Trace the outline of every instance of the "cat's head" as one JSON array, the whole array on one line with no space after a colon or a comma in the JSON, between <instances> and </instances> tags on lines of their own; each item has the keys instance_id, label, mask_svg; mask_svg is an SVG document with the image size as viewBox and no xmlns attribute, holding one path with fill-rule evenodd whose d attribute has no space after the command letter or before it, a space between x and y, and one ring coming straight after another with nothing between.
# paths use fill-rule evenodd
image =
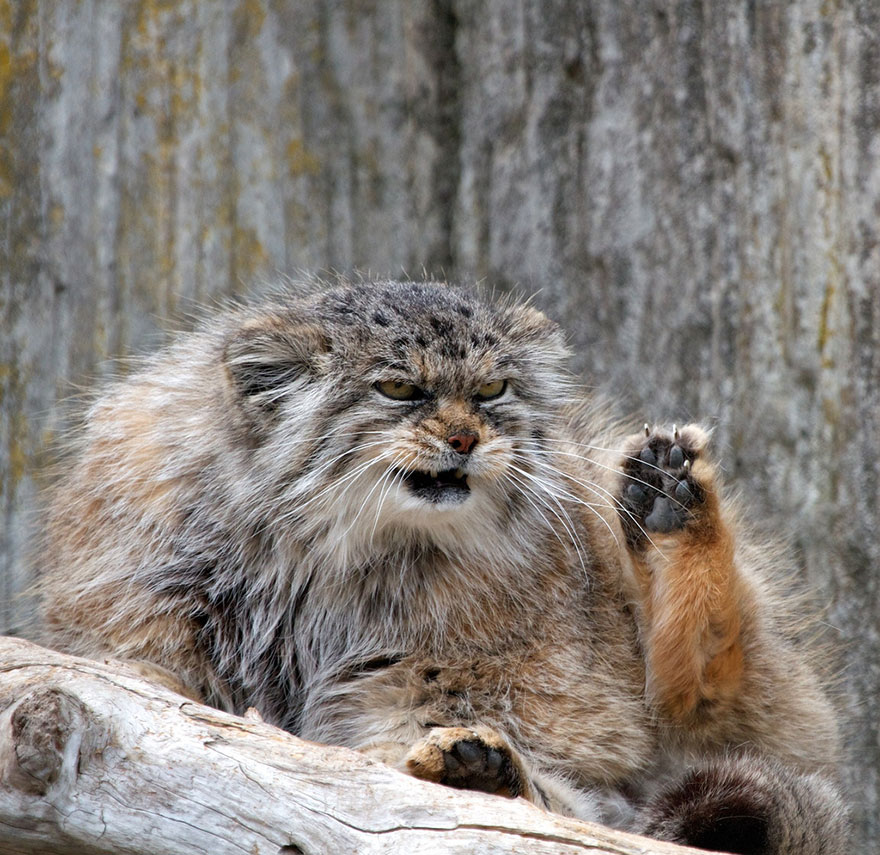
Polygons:
<instances>
[{"instance_id":1,"label":"cat's head","mask_svg":"<svg viewBox=\"0 0 880 855\"><path fill-rule=\"evenodd\" d=\"M291 516L303 525L322 520L340 536L374 536L395 528L412 532L494 525L513 521L519 511L545 507L550 501L542 492L542 473L559 411L568 396L564 340L558 327L533 307L508 301L491 304L461 289L440 284L383 282L346 285L257 311L229 335L223 357L235 399L250 426L264 463L285 477Z\"/></svg>"}]
</instances>

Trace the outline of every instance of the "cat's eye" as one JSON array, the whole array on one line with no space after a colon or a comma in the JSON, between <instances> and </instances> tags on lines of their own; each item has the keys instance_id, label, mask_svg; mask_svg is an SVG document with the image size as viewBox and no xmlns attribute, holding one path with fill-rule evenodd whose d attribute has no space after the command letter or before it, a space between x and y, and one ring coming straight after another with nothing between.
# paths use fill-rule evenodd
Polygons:
<instances>
[{"instance_id":1,"label":"cat's eye","mask_svg":"<svg viewBox=\"0 0 880 855\"><path fill-rule=\"evenodd\" d=\"M507 380L497 380L483 384L477 391L476 397L481 400L489 400L498 398L506 391L507 385Z\"/></svg>"},{"instance_id":2,"label":"cat's eye","mask_svg":"<svg viewBox=\"0 0 880 855\"><path fill-rule=\"evenodd\" d=\"M395 400L416 400L424 397L424 391L419 387L413 384L395 380L376 382L375 387L382 395Z\"/></svg>"}]
</instances>

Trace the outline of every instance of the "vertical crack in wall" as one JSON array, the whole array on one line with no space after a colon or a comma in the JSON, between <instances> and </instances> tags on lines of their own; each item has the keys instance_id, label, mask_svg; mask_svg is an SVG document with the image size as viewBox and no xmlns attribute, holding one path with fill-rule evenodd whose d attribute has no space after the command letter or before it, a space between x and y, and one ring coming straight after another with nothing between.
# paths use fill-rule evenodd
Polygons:
<instances>
[{"instance_id":1,"label":"vertical crack in wall","mask_svg":"<svg viewBox=\"0 0 880 855\"><path fill-rule=\"evenodd\" d=\"M426 259L429 273L452 275L456 268L456 255L454 247L453 226L461 177L462 106L462 70L456 42L459 29L459 20L453 0L432 0L431 6L435 29L425 34L424 47L426 57L430 63L436 82L436 101L432 132L438 151L432 178L442 238L431 257Z\"/></svg>"}]
</instances>

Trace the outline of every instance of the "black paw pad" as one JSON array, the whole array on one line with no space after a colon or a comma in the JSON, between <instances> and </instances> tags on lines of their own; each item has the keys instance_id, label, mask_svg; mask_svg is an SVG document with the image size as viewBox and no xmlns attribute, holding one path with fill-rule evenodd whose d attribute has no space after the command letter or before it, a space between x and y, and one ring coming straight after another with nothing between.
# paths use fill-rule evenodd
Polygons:
<instances>
[{"instance_id":1,"label":"black paw pad","mask_svg":"<svg viewBox=\"0 0 880 855\"><path fill-rule=\"evenodd\" d=\"M442 782L447 785L463 789L472 789L490 793L503 793L515 797L520 794L522 787L519 775L508 753L498 748L488 745L477 738L469 740L459 740L442 753L446 772Z\"/></svg>"},{"instance_id":2,"label":"black paw pad","mask_svg":"<svg viewBox=\"0 0 880 855\"><path fill-rule=\"evenodd\" d=\"M693 517L695 508L705 499L702 487L692 478L692 466L700 452L690 447L676 432L672 434L646 431L643 444L628 454L623 463L623 485L620 515L630 545L646 540L653 533L667 534L683 529Z\"/></svg>"}]
</instances>

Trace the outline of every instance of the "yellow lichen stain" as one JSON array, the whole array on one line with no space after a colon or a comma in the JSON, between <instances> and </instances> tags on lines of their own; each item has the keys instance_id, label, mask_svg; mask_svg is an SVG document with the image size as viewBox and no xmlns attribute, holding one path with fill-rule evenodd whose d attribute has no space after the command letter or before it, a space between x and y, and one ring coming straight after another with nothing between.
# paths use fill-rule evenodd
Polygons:
<instances>
[{"instance_id":1,"label":"yellow lichen stain","mask_svg":"<svg viewBox=\"0 0 880 855\"><path fill-rule=\"evenodd\" d=\"M19 63L14 59L10 44L10 36L12 25L12 11L10 3L3 0L0 4L0 199L12 195L13 185L13 172L10 147L6 142L13 117L14 97L11 91L13 82L18 72Z\"/></svg>"},{"instance_id":2,"label":"yellow lichen stain","mask_svg":"<svg viewBox=\"0 0 880 855\"><path fill-rule=\"evenodd\" d=\"M825 254L827 277L819 311L817 334L817 345L821 368L826 371L835 369L834 349L831 345L835 335L834 308L836 297L845 283L845 272L839 249L839 220L838 207L840 189L836 184L835 163L832 154L824 144L819 146L818 154L821 172L820 186L822 191L822 201L821 205L823 233L827 248Z\"/></svg>"},{"instance_id":3,"label":"yellow lichen stain","mask_svg":"<svg viewBox=\"0 0 880 855\"><path fill-rule=\"evenodd\" d=\"M5 138L9 127L12 123L12 107L7 101L6 92L7 82L11 74L12 62L8 46L0 42L0 138ZM0 200L12 195L12 165L9 150L9 146L4 143L0 143Z\"/></svg>"},{"instance_id":4,"label":"yellow lichen stain","mask_svg":"<svg viewBox=\"0 0 880 855\"><path fill-rule=\"evenodd\" d=\"M242 0L234 14L235 29L243 33L246 38L255 38L261 31L266 18L266 11L263 3L258 0Z\"/></svg>"},{"instance_id":5,"label":"yellow lichen stain","mask_svg":"<svg viewBox=\"0 0 880 855\"><path fill-rule=\"evenodd\" d=\"M188 100L186 96L176 84L172 89L170 100L170 114L169 118L171 123L174 124L176 118L186 114Z\"/></svg>"},{"instance_id":6,"label":"yellow lichen stain","mask_svg":"<svg viewBox=\"0 0 880 855\"><path fill-rule=\"evenodd\" d=\"M18 414L13 414L11 418L13 423L7 451L8 457L10 486L13 490L21 482L28 468L28 460L21 441L23 418Z\"/></svg>"},{"instance_id":7,"label":"yellow lichen stain","mask_svg":"<svg viewBox=\"0 0 880 855\"><path fill-rule=\"evenodd\" d=\"M9 383L12 376L12 369L10 365L6 363L0 363L0 407L2 407L6 394L6 388Z\"/></svg>"},{"instance_id":8,"label":"yellow lichen stain","mask_svg":"<svg viewBox=\"0 0 880 855\"><path fill-rule=\"evenodd\" d=\"M52 465L56 462L59 447L58 439L55 431L51 428L46 428L40 436L30 461L30 474L40 491L47 488L54 481Z\"/></svg>"},{"instance_id":9,"label":"yellow lichen stain","mask_svg":"<svg viewBox=\"0 0 880 855\"><path fill-rule=\"evenodd\" d=\"M319 173L320 169L320 162L318 158L306 149L301 139L293 139L288 144L286 151L286 155L289 173L293 177L299 177L305 175L315 175Z\"/></svg>"},{"instance_id":10,"label":"yellow lichen stain","mask_svg":"<svg viewBox=\"0 0 880 855\"><path fill-rule=\"evenodd\" d=\"M788 307L788 289L787 284L784 279L780 278L780 284L773 301L773 307L774 317L778 318L783 317Z\"/></svg>"},{"instance_id":11,"label":"yellow lichen stain","mask_svg":"<svg viewBox=\"0 0 880 855\"><path fill-rule=\"evenodd\" d=\"M234 265L238 276L247 280L253 279L256 274L266 269L269 259L267 252L260 242L254 229L239 226L235 226L233 232L233 249Z\"/></svg>"},{"instance_id":12,"label":"yellow lichen stain","mask_svg":"<svg viewBox=\"0 0 880 855\"><path fill-rule=\"evenodd\" d=\"M325 62L325 58L324 46L322 38L322 24L319 16L315 15L309 19L305 27L311 43L311 49L309 52L309 60L314 66L319 67Z\"/></svg>"},{"instance_id":13,"label":"yellow lichen stain","mask_svg":"<svg viewBox=\"0 0 880 855\"><path fill-rule=\"evenodd\" d=\"M823 396L821 400L821 406L824 422L832 427L836 427L840 420L841 413L840 402L829 396Z\"/></svg>"},{"instance_id":14,"label":"yellow lichen stain","mask_svg":"<svg viewBox=\"0 0 880 855\"><path fill-rule=\"evenodd\" d=\"M52 81L57 82L61 80L65 73L65 69L50 60L46 62L46 67L48 74L48 76ZM51 50L51 42L47 49L48 54Z\"/></svg>"},{"instance_id":15,"label":"yellow lichen stain","mask_svg":"<svg viewBox=\"0 0 880 855\"><path fill-rule=\"evenodd\" d=\"M820 355L824 353L832 334L830 327L829 318L832 303L836 289L832 283L827 283L820 312L818 335L818 346Z\"/></svg>"},{"instance_id":16,"label":"yellow lichen stain","mask_svg":"<svg viewBox=\"0 0 880 855\"><path fill-rule=\"evenodd\" d=\"M830 184L833 180L834 176L833 164L833 160L830 154L824 145L821 145L819 149L819 156L824 180Z\"/></svg>"},{"instance_id":17,"label":"yellow lichen stain","mask_svg":"<svg viewBox=\"0 0 880 855\"><path fill-rule=\"evenodd\" d=\"M12 118L9 100L9 94L10 84L14 76L13 59L8 43L0 40L0 133L6 134Z\"/></svg>"},{"instance_id":18,"label":"yellow lichen stain","mask_svg":"<svg viewBox=\"0 0 880 855\"><path fill-rule=\"evenodd\" d=\"M159 25L159 30L165 29L161 24L161 19L164 14L178 12L181 5L178 0L142 0L139 6L137 28L138 34L152 41L151 26Z\"/></svg>"},{"instance_id":19,"label":"yellow lichen stain","mask_svg":"<svg viewBox=\"0 0 880 855\"><path fill-rule=\"evenodd\" d=\"M17 3L0 0L0 198L11 196L16 183L17 167L15 154L24 144L23 137L14 126L16 115L25 114L25 121L29 122L28 112L39 107L38 97L48 90L37 66L41 59L48 78L57 79L60 75L51 61L51 40L41 45L38 31L39 11L35 2ZM17 13L12 12L17 5Z\"/></svg>"},{"instance_id":20,"label":"yellow lichen stain","mask_svg":"<svg viewBox=\"0 0 880 855\"><path fill-rule=\"evenodd\" d=\"M131 282L129 288L146 304L158 305L162 314L173 311L174 294L180 289L179 246L182 238L177 220L179 199L193 195L198 176L183 167L182 143L200 121L200 106L204 98L204 82L200 73L202 51L213 47L204 43L206 38L201 27L191 30L193 5L161 0L139 2L135 26L127 29L122 52L122 73L130 83L136 110L142 122L151 128L153 139L150 146L140 146L141 167L133 173L134 183L125 188L122 201L123 256L130 249L125 260L126 273ZM174 37L181 30L195 32L195 39ZM205 14L212 14L213 4L205 4Z\"/></svg>"},{"instance_id":21,"label":"yellow lichen stain","mask_svg":"<svg viewBox=\"0 0 880 855\"><path fill-rule=\"evenodd\" d=\"M59 203L54 203L49 208L48 213L48 217L53 226L59 226L65 221L65 208Z\"/></svg>"},{"instance_id":22,"label":"yellow lichen stain","mask_svg":"<svg viewBox=\"0 0 880 855\"><path fill-rule=\"evenodd\" d=\"M6 404L8 424L7 456L9 477L8 494L12 492L25 475L29 468L29 456L24 448L29 436L28 424L23 405L25 379L22 378L18 365L5 363L0 365L0 405Z\"/></svg>"},{"instance_id":23,"label":"yellow lichen stain","mask_svg":"<svg viewBox=\"0 0 880 855\"><path fill-rule=\"evenodd\" d=\"M172 66L170 72L171 94L170 105L171 121L176 126L192 121L196 115L199 100L203 95L203 80L192 64L176 62Z\"/></svg>"}]
</instances>

